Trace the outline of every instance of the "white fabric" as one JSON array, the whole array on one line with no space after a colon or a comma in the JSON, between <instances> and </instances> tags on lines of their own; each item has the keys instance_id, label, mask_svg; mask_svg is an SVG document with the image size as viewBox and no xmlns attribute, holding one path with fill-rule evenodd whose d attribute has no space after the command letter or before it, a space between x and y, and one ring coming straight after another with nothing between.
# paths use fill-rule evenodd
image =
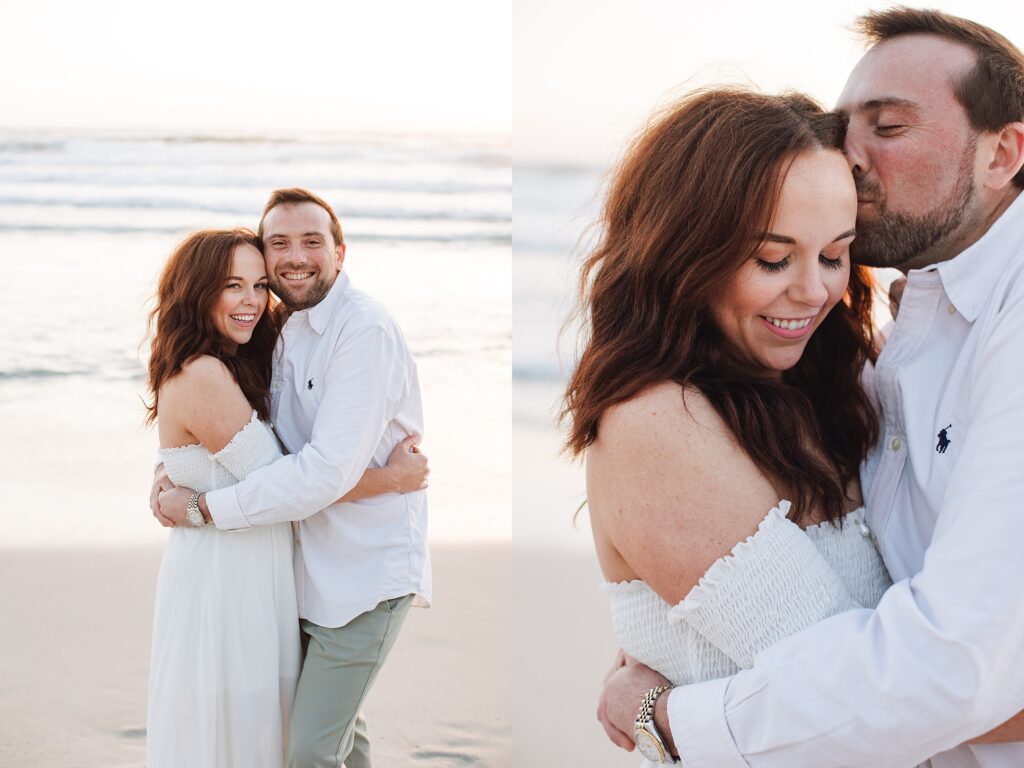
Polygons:
<instances>
[{"instance_id":1,"label":"white fabric","mask_svg":"<svg viewBox=\"0 0 1024 768\"><path fill-rule=\"evenodd\" d=\"M602 585L611 596L613 623L621 648L634 657L667 677L675 685L722 678L751 665L756 654L781 639L834 614L851 608L874 605L891 583L859 509L846 516L841 527L826 523L803 530L787 518L791 502L783 501L769 512L753 535L736 545L729 555L716 561L680 604L671 607L642 580Z\"/></svg>"},{"instance_id":2,"label":"white fabric","mask_svg":"<svg viewBox=\"0 0 1024 768\"><path fill-rule=\"evenodd\" d=\"M873 606L891 583L872 540L862 532L863 509L849 514L840 528L827 523L804 530L786 518L791 503L784 501L770 511L752 536L735 546L730 555L717 561L679 604L671 607L643 581L605 583L601 588L610 594L614 628L622 650L680 685L727 676L752 664L755 654L780 639L835 613L864 605Z\"/></svg>"},{"instance_id":3,"label":"white fabric","mask_svg":"<svg viewBox=\"0 0 1024 768\"><path fill-rule=\"evenodd\" d=\"M423 417L416 366L396 323L379 303L351 286L347 276L341 272L325 298L312 308L292 313L284 326L277 351L272 389L272 417L278 435L290 454L250 475L237 485L206 495L206 502L218 528L233 530L286 521L298 521L295 572L300 616L324 627L339 627L385 600L415 593L414 606L430 603L431 577L427 544L427 493L387 494L352 502L332 503L353 488L367 467L383 467L396 444L413 432L423 433Z\"/></svg>"},{"instance_id":4,"label":"white fabric","mask_svg":"<svg viewBox=\"0 0 1024 768\"><path fill-rule=\"evenodd\" d=\"M300 667L300 642L292 567L293 538L290 524L263 526L230 536L210 525L199 528L177 527L170 531L157 583L149 688L146 758L148 768L238 768L283 768L284 739ZM171 481L203 492L230 484L281 455L273 434L256 416L224 449L212 455L200 445L158 451Z\"/></svg>"},{"instance_id":5,"label":"white fabric","mask_svg":"<svg viewBox=\"0 0 1024 768\"><path fill-rule=\"evenodd\" d=\"M1024 196L1019 196L981 239L950 262L910 273L895 326L875 369L874 380L884 419L882 439L861 473L871 528L876 531L886 565L896 582L873 610L850 611L831 618L781 642L759 655L753 668L722 682L674 688L668 703L671 725L687 768L740 765L756 767L910 766L933 755L932 768L1006 768L1024 765L1024 743L955 747L1024 709L1024 358ZM938 452L939 432L948 426L948 448Z\"/></svg>"}]
</instances>

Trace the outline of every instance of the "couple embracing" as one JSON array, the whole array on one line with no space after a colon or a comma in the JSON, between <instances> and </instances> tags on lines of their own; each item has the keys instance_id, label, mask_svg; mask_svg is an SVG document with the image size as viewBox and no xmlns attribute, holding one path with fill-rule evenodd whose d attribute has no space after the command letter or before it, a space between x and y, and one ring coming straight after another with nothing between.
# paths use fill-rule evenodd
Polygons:
<instances>
[{"instance_id":1,"label":"couple embracing","mask_svg":"<svg viewBox=\"0 0 1024 768\"><path fill-rule=\"evenodd\" d=\"M866 15L858 23L871 47L850 76L833 114L806 98L714 89L686 97L642 135L627 154L606 198L603 239L584 267L583 298L590 336L566 395L570 451L587 454L588 504L621 648L598 703L598 716L612 741L656 763L680 763L686 768L1007 767L1024 765L1024 222L1024 56L1007 38L974 22L934 11L899 7ZM873 266L896 267L907 276L894 325L886 340L872 322Z\"/></svg>"},{"instance_id":2,"label":"couple embracing","mask_svg":"<svg viewBox=\"0 0 1024 768\"><path fill-rule=\"evenodd\" d=\"M149 687L147 765L267 768L324 766L366 768L372 763L362 705L398 634L410 606L429 604L431 583L427 546L426 457L416 449L423 424L417 371L399 327L378 302L353 287L342 269L346 248L338 219L326 201L303 189L281 189L271 194L256 234L247 230L202 231L189 236L172 254L159 281L149 368L150 420L158 422L160 462L151 500L155 517L171 530L158 579ZM271 289L282 301L274 307Z\"/></svg>"}]
</instances>

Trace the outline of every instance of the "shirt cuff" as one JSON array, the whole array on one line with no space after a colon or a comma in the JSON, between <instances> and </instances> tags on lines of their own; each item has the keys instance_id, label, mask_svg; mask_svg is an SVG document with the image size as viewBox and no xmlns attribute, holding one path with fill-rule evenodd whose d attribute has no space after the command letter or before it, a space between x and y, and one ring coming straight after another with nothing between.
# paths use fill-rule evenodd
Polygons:
<instances>
[{"instance_id":1,"label":"shirt cuff","mask_svg":"<svg viewBox=\"0 0 1024 768\"><path fill-rule=\"evenodd\" d=\"M233 486L211 491L205 494L205 500L212 519L217 528L223 530L245 530L253 527L244 516L238 502L236 493Z\"/></svg>"},{"instance_id":2,"label":"shirt cuff","mask_svg":"<svg viewBox=\"0 0 1024 768\"><path fill-rule=\"evenodd\" d=\"M737 749L725 717L725 695L731 677L678 687L670 691L667 706L670 730L683 768L748 768L748 764Z\"/></svg>"}]
</instances>

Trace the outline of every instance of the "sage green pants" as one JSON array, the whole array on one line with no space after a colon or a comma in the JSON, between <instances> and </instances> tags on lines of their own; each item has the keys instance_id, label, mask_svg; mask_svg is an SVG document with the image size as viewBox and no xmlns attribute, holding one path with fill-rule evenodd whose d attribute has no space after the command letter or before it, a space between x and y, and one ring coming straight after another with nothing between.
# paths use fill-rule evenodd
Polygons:
<instances>
[{"instance_id":1,"label":"sage green pants","mask_svg":"<svg viewBox=\"0 0 1024 768\"><path fill-rule=\"evenodd\" d=\"M341 627L327 629L302 619L301 627L308 644L298 684L289 730L288 764L290 768L371 768L370 746L361 708L382 664L391 650L413 600L411 595L385 601Z\"/></svg>"}]
</instances>

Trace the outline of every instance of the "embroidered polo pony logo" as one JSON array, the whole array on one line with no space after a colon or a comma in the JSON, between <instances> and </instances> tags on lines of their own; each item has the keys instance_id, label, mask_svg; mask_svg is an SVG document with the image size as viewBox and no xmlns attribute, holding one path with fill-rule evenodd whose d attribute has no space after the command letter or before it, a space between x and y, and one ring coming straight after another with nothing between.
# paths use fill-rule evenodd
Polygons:
<instances>
[{"instance_id":1,"label":"embroidered polo pony logo","mask_svg":"<svg viewBox=\"0 0 1024 768\"><path fill-rule=\"evenodd\" d=\"M935 450L939 453L945 453L951 442L948 437L947 431L951 428L951 424L945 428L941 429L938 434L938 442Z\"/></svg>"},{"instance_id":2,"label":"embroidered polo pony logo","mask_svg":"<svg viewBox=\"0 0 1024 768\"><path fill-rule=\"evenodd\" d=\"M307 383L307 390L312 390L314 385L313 379L309 379Z\"/></svg>"}]
</instances>

